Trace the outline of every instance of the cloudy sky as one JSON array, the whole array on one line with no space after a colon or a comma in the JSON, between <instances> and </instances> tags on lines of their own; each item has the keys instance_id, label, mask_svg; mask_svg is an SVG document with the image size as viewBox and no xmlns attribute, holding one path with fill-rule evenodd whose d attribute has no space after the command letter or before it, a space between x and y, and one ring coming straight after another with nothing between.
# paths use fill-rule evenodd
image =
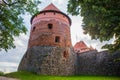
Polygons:
<instances>
[{"instance_id":1,"label":"cloudy sky","mask_svg":"<svg viewBox=\"0 0 120 80\"><path fill-rule=\"evenodd\" d=\"M15 42L14 42L16 46L16 48L14 49L8 50L8 52L5 52L3 49L0 53L0 71L6 72L6 73L10 72L17 71L17 70L19 63L21 60L23 56L26 51L29 37L30 27L30 20L31 16L27 14L22 17L24 17L24 21L27 28L28 28L28 32L27 35L23 34L21 34L21 36L15 38ZM84 35L83 32L81 25L82 23L82 17L78 16L73 16L69 15L72 21L71 29L71 33L72 43L74 47L75 43L81 40L82 40L89 46L91 45L99 51L101 51L100 47L105 43L107 42L101 43L97 40L91 40L89 36L90 35ZM67 4L68 0L39 0L43 2L39 5L39 10L43 9L44 8L51 3L52 3L62 11L67 14Z\"/></svg>"}]
</instances>

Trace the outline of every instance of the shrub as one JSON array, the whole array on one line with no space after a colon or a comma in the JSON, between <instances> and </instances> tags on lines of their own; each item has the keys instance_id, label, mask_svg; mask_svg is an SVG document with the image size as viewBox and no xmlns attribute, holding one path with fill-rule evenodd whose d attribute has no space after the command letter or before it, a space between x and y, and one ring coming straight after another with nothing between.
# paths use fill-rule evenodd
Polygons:
<instances>
[{"instance_id":1,"label":"shrub","mask_svg":"<svg viewBox=\"0 0 120 80\"><path fill-rule=\"evenodd\" d=\"M0 72L0 76L4 75L4 74L1 70Z\"/></svg>"}]
</instances>

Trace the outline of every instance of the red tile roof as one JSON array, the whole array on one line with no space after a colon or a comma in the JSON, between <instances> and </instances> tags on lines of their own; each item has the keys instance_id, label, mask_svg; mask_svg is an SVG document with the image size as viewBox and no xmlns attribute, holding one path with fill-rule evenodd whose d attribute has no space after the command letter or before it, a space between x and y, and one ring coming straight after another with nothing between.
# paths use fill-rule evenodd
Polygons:
<instances>
[{"instance_id":1,"label":"red tile roof","mask_svg":"<svg viewBox=\"0 0 120 80\"><path fill-rule=\"evenodd\" d=\"M55 5L51 3L51 4L47 6L47 7L43 9L43 11L47 10L51 10L60 11L61 12Z\"/></svg>"},{"instance_id":2,"label":"red tile roof","mask_svg":"<svg viewBox=\"0 0 120 80\"><path fill-rule=\"evenodd\" d=\"M80 53L87 52L88 51L95 50L92 46L88 47L84 42L85 41L80 41L76 43L74 47L75 52Z\"/></svg>"},{"instance_id":3,"label":"red tile roof","mask_svg":"<svg viewBox=\"0 0 120 80\"><path fill-rule=\"evenodd\" d=\"M74 47L75 48L83 49L84 48L88 48L86 44L82 41L78 42L77 42Z\"/></svg>"}]
</instances>

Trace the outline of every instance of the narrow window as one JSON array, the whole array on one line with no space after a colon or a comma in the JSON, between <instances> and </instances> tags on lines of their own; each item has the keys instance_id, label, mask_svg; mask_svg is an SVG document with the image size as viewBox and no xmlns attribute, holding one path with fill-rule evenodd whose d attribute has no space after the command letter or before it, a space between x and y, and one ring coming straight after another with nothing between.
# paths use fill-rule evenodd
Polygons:
<instances>
[{"instance_id":1,"label":"narrow window","mask_svg":"<svg viewBox=\"0 0 120 80\"><path fill-rule=\"evenodd\" d=\"M34 26L32 31L35 31L36 27Z\"/></svg>"},{"instance_id":2,"label":"narrow window","mask_svg":"<svg viewBox=\"0 0 120 80\"><path fill-rule=\"evenodd\" d=\"M58 36L55 37L55 42L59 43L60 41L60 37Z\"/></svg>"},{"instance_id":3,"label":"narrow window","mask_svg":"<svg viewBox=\"0 0 120 80\"><path fill-rule=\"evenodd\" d=\"M56 14L54 11L54 16Z\"/></svg>"},{"instance_id":4,"label":"narrow window","mask_svg":"<svg viewBox=\"0 0 120 80\"><path fill-rule=\"evenodd\" d=\"M63 53L63 57L67 59L69 56L69 55L68 51L64 51Z\"/></svg>"},{"instance_id":5,"label":"narrow window","mask_svg":"<svg viewBox=\"0 0 120 80\"><path fill-rule=\"evenodd\" d=\"M45 11L44 14L45 15L46 15Z\"/></svg>"},{"instance_id":6,"label":"narrow window","mask_svg":"<svg viewBox=\"0 0 120 80\"><path fill-rule=\"evenodd\" d=\"M53 24L48 24L48 29L52 29L53 28Z\"/></svg>"}]
</instances>

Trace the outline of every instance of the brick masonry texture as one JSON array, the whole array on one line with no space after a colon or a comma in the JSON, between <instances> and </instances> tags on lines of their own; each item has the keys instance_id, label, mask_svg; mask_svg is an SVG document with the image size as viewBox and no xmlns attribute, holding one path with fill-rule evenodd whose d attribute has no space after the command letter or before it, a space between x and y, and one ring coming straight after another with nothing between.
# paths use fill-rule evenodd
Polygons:
<instances>
[{"instance_id":1,"label":"brick masonry texture","mask_svg":"<svg viewBox=\"0 0 120 80\"><path fill-rule=\"evenodd\" d=\"M38 23L40 24L37 24L33 27L36 27L35 30L31 30L31 33L29 41L29 47L36 46L40 46L38 45L44 46L42 45L54 46L69 47L71 46L71 43L70 30L68 26L61 23L60 23L54 19L53 20L47 21L42 21ZM55 37L58 36L60 37L60 41L59 42L55 42ZM52 24L53 25L52 29L50 29L48 28L48 24Z\"/></svg>"}]
</instances>

